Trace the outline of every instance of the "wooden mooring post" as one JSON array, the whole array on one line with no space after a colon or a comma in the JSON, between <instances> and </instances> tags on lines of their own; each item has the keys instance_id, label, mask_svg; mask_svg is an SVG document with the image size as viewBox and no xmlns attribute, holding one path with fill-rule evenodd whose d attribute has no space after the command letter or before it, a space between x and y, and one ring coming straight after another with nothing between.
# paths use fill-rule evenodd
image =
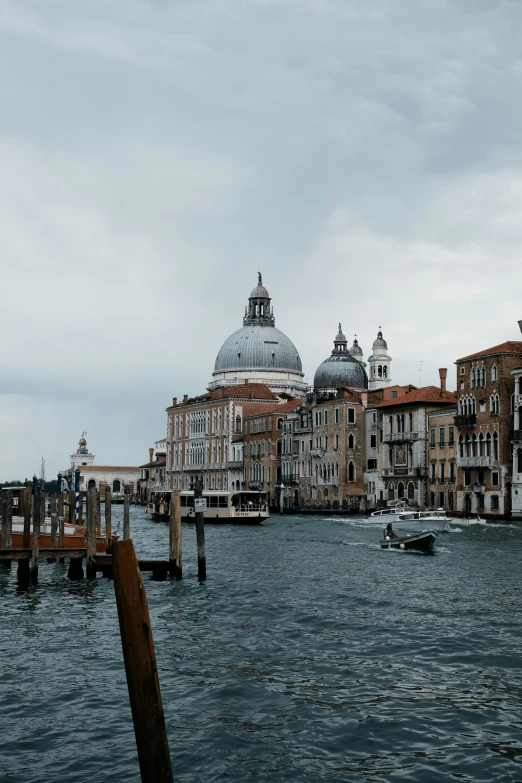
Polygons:
<instances>
[{"instance_id":1,"label":"wooden mooring post","mask_svg":"<svg viewBox=\"0 0 522 783\"><path fill-rule=\"evenodd\" d=\"M23 539L22 545L27 551L30 547L30 533L32 502L32 486L26 486L22 496L22 507L20 510L24 520ZM21 558L18 560L17 575L17 579L20 585L30 583L30 562L28 558Z\"/></svg>"},{"instance_id":2,"label":"wooden mooring post","mask_svg":"<svg viewBox=\"0 0 522 783\"><path fill-rule=\"evenodd\" d=\"M160 688L149 612L145 588L132 543L132 539L113 542L112 550L115 591L126 674L140 768L142 783L174 783Z\"/></svg>"},{"instance_id":3,"label":"wooden mooring post","mask_svg":"<svg viewBox=\"0 0 522 783\"><path fill-rule=\"evenodd\" d=\"M109 553L111 552L112 518L112 495L111 490L108 485L105 490L105 522L106 544L106 552Z\"/></svg>"},{"instance_id":4,"label":"wooden mooring post","mask_svg":"<svg viewBox=\"0 0 522 783\"><path fill-rule=\"evenodd\" d=\"M68 577L73 580L83 579L84 575L82 557L71 557L69 562ZM65 516L65 521L71 524L75 524L75 492L71 490L68 493L68 505L64 500L66 513Z\"/></svg>"},{"instance_id":5,"label":"wooden mooring post","mask_svg":"<svg viewBox=\"0 0 522 783\"><path fill-rule=\"evenodd\" d=\"M9 489L8 491L1 491L1 513L2 517L1 524L1 549L12 549L12 493ZM5 561L4 567L11 568L11 561Z\"/></svg>"},{"instance_id":6,"label":"wooden mooring post","mask_svg":"<svg viewBox=\"0 0 522 783\"><path fill-rule=\"evenodd\" d=\"M38 564L40 545L40 532L41 522L45 512L45 493L38 487L36 487L34 496L33 513L32 536L31 572L30 577L32 585L38 583Z\"/></svg>"},{"instance_id":7,"label":"wooden mooring post","mask_svg":"<svg viewBox=\"0 0 522 783\"><path fill-rule=\"evenodd\" d=\"M130 539L130 487L125 486L124 491L124 500L123 523L123 539L125 540Z\"/></svg>"},{"instance_id":8,"label":"wooden mooring post","mask_svg":"<svg viewBox=\"0 0 522 783\"><path fill-rule=\"evenodd\" d=\"M92 487L88 490L87 499L86 553L86 574L87 578L96 578L96 565L95 561L96 549L96 517L99 491Z\"/></svg>"},{"instance_id":9,"label":"wooden mooring post","mask_svg":"<svg viewBox=\"0 0 522 783\"><path fill-rule=\"evenodd\" d=\"M182 536L181 515L180 494L180 490L173 490L171 496L169 522L169 574L178 580L182 580Z\"/></svg>"},{"instance_id":10,"label":"wooden mooring post","mask_svg":"<svg viewBox=\"0 0 522 783\"><path fill-rule=\"evenodd\" d=\"M50 502L50 516L51 522L50 545L52 549L56 548L57 544L58 519L57 510L57 497L56 493L52 493L49 498ZM56 558L52 557L48 558L47 562L51 563L56 562Z\"/></svg>"},{"instance_id":11,"label":"wooden mooring post","mask_svg":"<svg viewBox=\"0 0 522 783\"><path fill-rule=\"evenodd\" d=\"M196 511L198 505L197 501L202 498L202 492L203 488L201 479L196 479L194 494L195 510L196 536L197 540L198 575L199 580L206 580L206 559L205 544L204 521L204 515L202 511Z\"/></svg>"}]
</instances>

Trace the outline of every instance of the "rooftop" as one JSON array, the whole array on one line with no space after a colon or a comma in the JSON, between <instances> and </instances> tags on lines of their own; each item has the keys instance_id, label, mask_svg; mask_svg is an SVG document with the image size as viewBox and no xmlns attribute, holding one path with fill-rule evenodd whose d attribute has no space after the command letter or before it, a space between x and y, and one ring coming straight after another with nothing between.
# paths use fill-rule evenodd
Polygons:
<instances>
[{"instance_id":1,"label":"rooftop","mask_svg":"<svg viewBox=\"0 0 522 783\"><path fill-rule=\"evenodd\" d=\"M424 403L446 405L455 405L457 396L457 392L442 392L440 386L425 386L402 394L393 399L382 402L372 406L376 408L386 408L417 403Z\"/></svg>"},{"instance_id":2,"label":"rooftop","mask_svg":"<svg viewBox=\"0 0 522 783\"><path fill-rule=\"evenodd\" d=\"M501 354L522 354L522 341L506 341L506 342L460 358L455 361L458 362L472 359Z\"/></svg>"}]
</instances>

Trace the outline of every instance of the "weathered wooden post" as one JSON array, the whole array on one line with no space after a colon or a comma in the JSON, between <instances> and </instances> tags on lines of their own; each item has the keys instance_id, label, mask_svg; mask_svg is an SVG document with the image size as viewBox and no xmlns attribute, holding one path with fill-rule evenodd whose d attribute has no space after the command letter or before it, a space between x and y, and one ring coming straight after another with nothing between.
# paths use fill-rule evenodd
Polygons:
<instances>
[{"instance_id":1,"label":"weathered wooden post","mask_svg":"<svg viewBox=\"0 0 522 783\"><path fill-rule=\"evenodd\" d=\"M80 492L82 491L78 492L77 515L77 524L79 525L83 525L83 512L84 500L82 492Z\"/></svg>"},{"instance_id":2,"label":"weathered wooden post","mask_svg":"<svg viewBox=\"0 0 522 783\"><path fill-rule=\"evenodd\" d=\"M114 541L112 546L115 591L126 674L140 768L142 783L173 783L173 777L154 646L146 593L134 549L132 540Z\"/></svg>"},{"instance_id":3,"label":"weathered wooden post","mask_svg":"<svg viewBox=\"0 0 522 783\"><path fill-rule=\"evenodd\" d=\"M94 488L89 488L87 495L87 506L86 549L86 574L87 578L96 578L96 567L95 563L96 545L96 523L97 501L97 490Z\"/></svg>"},{"instance_id":4,"label":"weathered wooden post","mask_svg":"<svg viewBox=\"0 0 522 783\"><path fill-rule=\"evenodd\" d=\"M57 539L58 517L56 509L57 509L57 496L55 492L50 495L50 511L51 523L50 544L50 548L55 549L57 546ZM56 562L56 557L48 557L47 562L51 563Z\"/></svg>"},{"instance_id":5,"label":"weathered wooden post","mask_svg":"<svg viewBox=\"0 0 522 783\"><path fill-rule=\"evenodd\" d=\"M12 490L8 490L6 494L7 498L6 505L7 503L7 520L6 543L6 548L12 549L12 494Z\"/></svg>"},{"instance_id":6,"label":"weathered wooden post","mask_svg":"<svg viewBox=\"0 0 522 783\"><path fill-rule=\"evenodd\" d=\"M130 487L125 485L124 492L124 502L123 525L123 539L126 540L130 538Z\"/></svg>"},{"instance_id":7,"label":"weathered wooden post","mask_svg":"<svg viewBox=\"0 0 522 783\"><path fill-rule=\"evenodd\" d=\"M8 549L12 548L12 493L8 490L0 490L1 496L1 513L2 515L1 526L0 549ZM11 568L11 560L2 560L2 566L6 568Z\"/></svg>"},{"instance_id":8,"label":"weathered wooden post","mask_svg":"<svg viewBox=\"0 0 522 783\"><path fill-rule=\"evenodd\" d=\"M197 545L198 569L198 578L202 580L206 580L206 561L205 544L204 521L204 515L202 510L198 510L198 499L200 503L199 507L202 508L202 483L201 479L197 479L195 485L194 496Z\"/></svg>"},{"instance_id":9,"label":"weathered wooden post","mask_svg":"<svg viewBox=\"0 0 522 783\"><path fill-rule=\"evenodd\" d=\"M84 574L83 569L82 558L72 558L71 556L69 563L68 574L68 578L75 580L83 579ZM75 523L75 494L72 490L68 492L68 502L65 506L66 513L65 518L65 522L74 525Z\"/></svg>"},{"instance_id":10,"label":"weathered wooden post","mask_svg":"<svg viewBox=\"0 0 522 783\"><path fill-rule=\"evenodd\" d=\"M31 561L31 583L36 584L38 581L38 564L40 544L40 533L41 521L45 511L45 493L37 486L35 490L33 510L32 554Z\"/></svg>"},{"instance_id":11,"label":"weathered wooden post","mask_svg":"<svg viewBox=\"0 0 522 783\"><path fill-rule=\"evenodd\" d=\"M106 552L110 554L111 548L112 520L112 497L111 490L109 486L105 487L105 521L106 543Z\"/></svg>"},{"instance_id":12,"label":"weathered wooden post","mask_svg":"<svg viewBox=\"0 0 522 783\"><path fill-rule=\"evenodd\" d=\"M96 535L101 535L101 495L100 491L96 488L95 495L95 508L96 514L95 518L96 522Z\"/></svg>"},{"instance_id":13,"label":"weathered wooden post","mask_svg":"<svg viewBox=\"0 0 522 783\"><path fill-rule=\"evenodd\" d=\"M176 577L176 580L182 580L182 534L181 517L180 494L180 490L173 490L171 494L169 526L169 574Z\"/></svg>"},{"instance_id":14,"label":"weathered wooden post","mask_svg":"<svg viewBox=\"0 0 522 783\"><path fill-rule=\"evenodd\" d=\"M22 507L21 511L24 520L23 541L22 545L24 549L29 549L30 545L31 506L32 496L32 488L26 485L22 497ZM27 558L22 558L18 560L17 579L20 584L27 584L30 580L30 560Z\"/></svg>"},{"instance_id":15,"label":"weathered wooden post","mask_svg":"<svg viewBox=\"0 0 522 783\"><path fill-rule=\"evenodd\" d=\"M1 529L0 548L5 550L7 543L7 492L0 489L1 497L1 513L2 517L1 522Z\"/></svg>"}]
</instances>

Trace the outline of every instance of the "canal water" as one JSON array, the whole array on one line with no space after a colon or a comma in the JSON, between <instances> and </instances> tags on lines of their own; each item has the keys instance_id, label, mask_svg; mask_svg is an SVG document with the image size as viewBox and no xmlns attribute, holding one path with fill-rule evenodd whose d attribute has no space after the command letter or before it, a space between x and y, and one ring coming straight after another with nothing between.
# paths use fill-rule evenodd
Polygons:
<instances>
[{"instance_id":1,"label":"canal water","mask_svg":"<svg viewBox=\"0 0 522 783\"><path fill-rule=\"evenodd\" d=\"M206 530L208 581L198 583L194 527L184 526L184 580L180 583L146 581L176 783L358 781L522 781L522 527L491 525L440 535L435 556L380 550L376 543L378 530L365 527L362 518L275 517L259 527L208 526ZM63 564L41 564L39 586L18 589L13 569L0 568L0 780L10 783L139 783L139 776L112 582L106 579L73 583L66 579ZM140 508L132 509L131 530L140 556L167 557L167 525L150 521Z\"/></svg>"}]
</instances>

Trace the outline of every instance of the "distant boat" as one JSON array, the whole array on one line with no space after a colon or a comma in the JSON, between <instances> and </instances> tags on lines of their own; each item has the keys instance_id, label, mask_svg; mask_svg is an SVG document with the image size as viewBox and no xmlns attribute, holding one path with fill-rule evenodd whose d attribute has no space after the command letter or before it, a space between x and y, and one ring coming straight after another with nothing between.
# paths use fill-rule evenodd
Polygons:
<instances>
[{"instance_id":1,"label":"distant boat","mask_svg":"<svg viewBox=\"0 0 522 783\"><path fill-rule=\"evenodd\" d=\"M475 519L455 519L451 520L451 524L458 527L482 526L486 526L486 520L482 519L478 514Z\"/></svg>"},{"instance_id":2,"label":"distant boat","mask_svg":"<svg viewBox=\"0 0 522 783\"><path fill-rule=\"evenodd\" d=\"M382 549L389 549L412 550L427 552L432 551L438 535L436 531L431 530L404 537L391 538L386 536L379 542Z\"/></svg>"},{"instance_id":3,"label":"distant boat","mask_svg":"<svg viewBox=\"0 0 522 783\"><path fill-rule=\"evenodd\" d=\"M421 511L412 509L408 507L398 507L382 509L374 512L370 515L369 522L374 524L378 523L389 522L396 525L398 529L415 531L434 530L440 532L447 531L452 520L452 518L446 516L446 513L441 507L435 511Z\"/></svg>"}]
</instances>

